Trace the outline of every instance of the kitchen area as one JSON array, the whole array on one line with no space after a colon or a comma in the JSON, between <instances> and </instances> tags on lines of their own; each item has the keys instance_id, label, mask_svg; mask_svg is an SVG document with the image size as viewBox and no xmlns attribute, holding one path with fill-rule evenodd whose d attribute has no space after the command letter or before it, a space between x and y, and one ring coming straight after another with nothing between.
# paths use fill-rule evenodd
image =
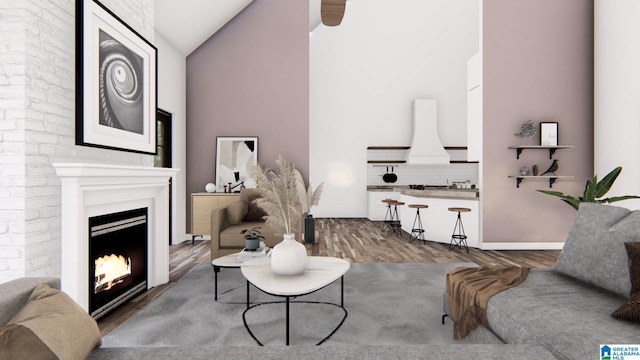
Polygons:
<instances>
[{"instance_id":1,"label":"kitchen area","mask_svg":"<svg viewBox=\"0 0 640 360\"><path fill-rule=\"evenodd\" d=\"M412 134L422 134L418 137L412 137L411 146L367 146L367 186L368 218L373 221L383 221L387 212L387 204L382 200L391 199L403 202L397 209L402 229L411 234L417 210L407 207L413 204L427 205L429 207L420 210L426 240L449 244L458 213L447 210L453 207L470 209L470 212L461 215L469 247L480 247L479 174L479 165L477 161L468 161L468 147L444 147L441 143L437 130L437 101L432 99L415 99L412 104Z\"/></svg>"}]
</instances>

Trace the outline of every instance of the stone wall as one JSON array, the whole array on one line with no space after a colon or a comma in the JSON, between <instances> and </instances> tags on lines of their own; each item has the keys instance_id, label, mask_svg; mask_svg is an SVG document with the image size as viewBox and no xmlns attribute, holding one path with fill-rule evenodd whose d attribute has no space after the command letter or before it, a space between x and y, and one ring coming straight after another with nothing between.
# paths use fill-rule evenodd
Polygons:
<instances>
[{"instance_id":1,"label":"stone wall","mask_svg":"<svg viewBox=\"0 0 640 360\"><path fill-rule=\"evenodd\" d=\"M60 202L60 183L51 164L57 162L108 163L153 166L153 156L126 152L93 148L75 145L75 0L0 0L0 282L23 276L60 276ZM146 39L153 42L154 0L102 0L103 4Z\"/></svg>"}]
</instances>

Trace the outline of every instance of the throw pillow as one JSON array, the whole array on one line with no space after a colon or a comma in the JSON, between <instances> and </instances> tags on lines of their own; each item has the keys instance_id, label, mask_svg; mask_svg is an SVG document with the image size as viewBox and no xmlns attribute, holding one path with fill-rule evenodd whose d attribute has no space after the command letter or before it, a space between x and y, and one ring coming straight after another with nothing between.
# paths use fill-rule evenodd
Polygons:
<instances>
[{"instance_id":1,"label":"throw pillow","mask_svg":"<svg viewBox=\"0 0 640 360\"><path fill-rule=\"evenodd\" d=\"M632 295L631 298L616 310L610 315L618 319L636 322L640 323L640 292Z\"/></svg>"},{"instance_id":2,"label":"throw pillow","mask_svg":"<svg viewBox=\"0 0 640 360\"><path fill-rule=\"evenodd\" d=\"M627 242L625 245L628 255L629 273L630 274L632 290L630 299L612 313L612 316L619 319L627 320L636 322L640 322L640 243L634 242Z\"/></svg>"},{"instance_id":3,"label":"throw pillow","mask_svg":"<svg viewBox=\"0 0 640 360\"><path fill-rule=\"evenodd\" d=\"M18 359L31 360L57 359L57 357L46 344L43 343L33 331L22 325L13 324L0 327L0 360L14 360Z\"/></svg>"},{"instance_id":4,"label":"throw pillow","mask_svg":"<svg viewBox=\"0 0 640 360\"><path fill-rule=\"evenodd\" d=\"M611 291L622 296L628 297L630 293L630 280L624 242L640 242L640 210L632 211L628 209L610 205L591 203L582 203L579 208L576 219L557 262L554 266L555 270L594 285Z\"/></svg>"},{"instance_id":5,"label":"throw pillow","mask_svg":"<svg viewBox=\"0 0 640 360\"><path fill-rule=\"evenodd\" d=\"M28 329L60 359L84 359L95 349L101 345L101 335L96 321L92 318L76 303L66 294L45 284L39 284L29 298L27 303L13 319L9 321L8 325L14 324L23 326Z\"/></svg>"},{"instance_id":6,"label":"throw pillow","mask_svg":"<svg viewBox=\"0 0 640 360\"><path fill-rule=\"evenodd\" d=\"M229 225L236 225L240 223L246 214L248 210L248 204L243 201L237 201L227 206L227 212L229 223Z\"/></svg>"},{"instance_id":7,"label":"throw pillow","mask_svg":"<svg viewBox=\"0 0 640 360\"><path fill-rule=\"evenodd\" d=\"M631 294L640 293L640 242L626 242L625 245L628 257L629 271L630 278L631 282Z\"/></svg>"}]
</instances>

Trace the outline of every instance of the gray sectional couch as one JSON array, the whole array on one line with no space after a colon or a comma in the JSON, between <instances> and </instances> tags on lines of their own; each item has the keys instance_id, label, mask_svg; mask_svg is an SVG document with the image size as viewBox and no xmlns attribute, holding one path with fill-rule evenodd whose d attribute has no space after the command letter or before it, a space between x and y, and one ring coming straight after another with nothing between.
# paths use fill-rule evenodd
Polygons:
<instances>
[{"instance_id":1,"label":"gray sectional couch","mask_svg":"<svg viewBox=\"0 0 640 360\"><path fill-rule=\"evenodd\" d=\"M599 345L612 344L640 344L640 324L613 318L611 314L629 299L631 288L628 259L624 242L640 242L640 211L631 211L623 208L607 205L585 203L580 206L575 222L557 262L552 269L532 269L527 278L522 284L498 294L490 299L487 308L487 314L491 329L480 327L470 334L472 341L482 343L531 344L541 345L552 352L558 359L592 359L599 355ZM450 315L448 295L445 291L443 302L445 314Z\"/></svg>"}]
</instances>

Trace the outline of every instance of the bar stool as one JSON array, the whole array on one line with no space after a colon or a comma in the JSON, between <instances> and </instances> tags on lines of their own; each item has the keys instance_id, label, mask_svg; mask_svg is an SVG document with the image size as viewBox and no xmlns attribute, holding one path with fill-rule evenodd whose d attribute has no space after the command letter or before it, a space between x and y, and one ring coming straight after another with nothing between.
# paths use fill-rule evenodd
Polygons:
<instances>
[{"instance_id":1,"label":"bar stool","mask_svg":"<svg viewBox=\"0 0 640 360\"><path fill-rule=\"evenodd\" d=\"M392 214L391 219L388 224L389 226L389 232L388 236L392 234L397 232L401 239L402 237L401 223L400 221L397 209L398 206L402 206L406 203L398 201L392 200L389 203L390 206L393 206L393 210Z\"/></svg>"},{"instance_id":2,"label":"bar stool","mask_svg":"<svg viewBox=\"0 0 640 360\"><path fill-rule=\"evenodd\" d=\"M451 207L447 209L453 212L457 212L457 219L453 231L449 248L450 251L456 247L462 248L463 244L468 254L469 252L466 239L468 238L465 234L463 224L461 218L461 212L469 212L472 210L468 208L455 207Z\"/></svg>"},{"instance_id":3,"label":"bar stool","mask_svg":"<svg viewBox=\"0 0 640 360\"><path fill-rule=\"evenodd\" d=\"M422 224L420 213L420 209L428 208L428 205L422 204L411 204L407 207L416 209L416 217L415 217L410 236L409 243L415 240L421 241L426 243L426 240L424 236L425 231Z\"/></svg>"},{"instance_id":4,"label":"bar stool","mask_svg":"<svg viewBox=\"0 0 640 360\"><path fill-rule=\"evenodd\" d=\"M392 199L386 199L382 200L382 202L387 204L387 208L384 220L381 231L384 232L389 230L390 228L389 224L393 217L393 214L391 206L391 202L392 202L396 201Z\"/></svg>"}]
</instances>

